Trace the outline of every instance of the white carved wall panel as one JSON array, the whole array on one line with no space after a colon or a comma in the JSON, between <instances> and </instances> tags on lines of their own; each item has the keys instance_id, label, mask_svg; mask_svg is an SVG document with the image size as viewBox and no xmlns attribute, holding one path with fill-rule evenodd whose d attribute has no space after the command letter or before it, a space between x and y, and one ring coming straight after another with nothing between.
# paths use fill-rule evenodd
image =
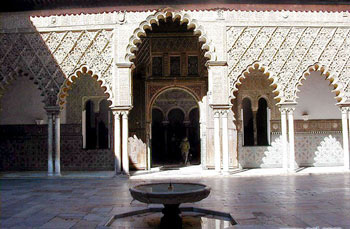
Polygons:
<instances>
[{"instance_id":1,"label":"white carved wall panel","mask_svg":"<svg viewBox=\"0 0 350 229\"><path fill-rule=\"evenodd\" d=\"M282 139L280 135L275 134L271 136L271 146L256 146L252 147L246 146L247 147L242 146L242 134L238 134L238 144L239 164L244 168L267 168L282 167L282 159L283 153L281 149L283 148Z\"/></svg>"},{"instance_id":2,"label":"white carved wall panel","mask_svg":"<svg viewBox=\"0 0 350 229\"><path fill-rule=\"evenodd\" d=\"M241 75L251 64L256 62L263 66L270 75L279 93L278 97L282 103L287 101L292 102L296 102L296 96L297 88L309 67L316 64L320 67L324 74L329 73L329 78L333 80L332 84L339 86L335 89L341 94L338 96L344 100L341 102L346 102L350 95L346 92L348 91L350 64L349 57L350 39L349 28L296 26L286 27L247 27L231 26L227 28L227 39L228 61L231 93L237 90L236 85Z\"/></svg>"},{"instance_id":3,"label":"white carved wall panel","mask_svg":"<svg viewBox=\"0 0 350 229\"><path fill-rule=\"evenodd\" d=\"M295 144L296 162L301 166L343 166L343 159L342 138L342 134L334 132L325 132L321 133L295 133Z\"/></svg>"}]
</instances>

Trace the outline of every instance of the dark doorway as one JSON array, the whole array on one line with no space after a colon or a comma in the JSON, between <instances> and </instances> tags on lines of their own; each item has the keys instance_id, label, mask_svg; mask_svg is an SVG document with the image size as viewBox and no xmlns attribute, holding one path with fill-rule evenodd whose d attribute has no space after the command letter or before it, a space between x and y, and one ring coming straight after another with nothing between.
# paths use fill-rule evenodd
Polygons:
<instances>
[{"instance_id":1,"label":"dark doorway","mask_svg":"<svg viewBox=\"0 0 350 229\"><path fill-rule=\"evenodd\" d=\"M243 119L244 137L244 145L247 146L253 146L254 144L254 131L253 114L252 110L251 103L250 99L246 98L242 100L243 114Z\"/></svg>"},{"instance_id":2,"label":"dark doorway","mask_svg":"<svg viewBox=\"0 0 350 229\"><path fill-rule=\"evenodd\" d=\"M190 164L200 164L200 136L199 113L198 104L192 95L181 89L170 89L160 95L153 104L152 115L152 144L152 166L164 166L164 165L177 167L184 164L180 146L182 140L187 137L190 144L189 156Z\"/></svg>"},{"instance_id":3,"label":"dark doorway","mask_svg":"<svg viewBox=\"0 0 350 229\"><path fill-rule=\"evenodd\" d=\"M267 116L267 111L268 105L267 107L267 102L264 98L260 98L258 102L258 110L256 115L257 129L257 145L261 146L265 146L268 145L268 134L267 121L268 123Z\"/></svg>"}]
</instances>

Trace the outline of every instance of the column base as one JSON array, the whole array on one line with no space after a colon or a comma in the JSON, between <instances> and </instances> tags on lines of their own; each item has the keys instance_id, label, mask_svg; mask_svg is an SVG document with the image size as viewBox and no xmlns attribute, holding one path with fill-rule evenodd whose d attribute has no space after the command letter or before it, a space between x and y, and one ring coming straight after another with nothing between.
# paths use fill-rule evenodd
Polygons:
<instances>
[{"instance_id":1,"label":"column base","mask_svg":"<svg viewBox=\"0 0 350 229\"><path fill-rule=\"evenodd\" d=\"M47 175L50 176L54 176L54 173L52 172L48 172Z\"/></svg>"},{"instance_id":2,"label":"column base","mask_svg":"<svg viewBox=\"0 0 350 229\"><path fill-rule=\"evenodd\" d=\"M55 173L54 176L62 176L61 173Z\"/></svg>"},{"instance_id":3,"label":"column base","mask_svg":"<svg viewBox=\"0 0 350 229\"><path fill-rule=\"evenodd\" d=\"M221 174L224 175L230 175L229 171L222 171Z\"/></svg>"}]
</instances>

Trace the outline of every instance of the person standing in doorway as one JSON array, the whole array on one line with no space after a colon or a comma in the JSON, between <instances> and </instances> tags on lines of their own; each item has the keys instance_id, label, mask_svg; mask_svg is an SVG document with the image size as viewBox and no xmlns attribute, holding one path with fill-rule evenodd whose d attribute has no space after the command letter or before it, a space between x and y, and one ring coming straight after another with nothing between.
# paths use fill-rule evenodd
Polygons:
<instances>
[{"instance_id":1,"label":"person standing in doorway","mask_svg":"<svg viewBox=\"0 0 350 229\"><path fill-rule=\"evenodd\" d=\"M181 152L183 160L184 160L184 164L187 165L188 161L189 152L190 148L190 145L187 137L184 137L180 145Z\"/></svg>"}]
</instances>

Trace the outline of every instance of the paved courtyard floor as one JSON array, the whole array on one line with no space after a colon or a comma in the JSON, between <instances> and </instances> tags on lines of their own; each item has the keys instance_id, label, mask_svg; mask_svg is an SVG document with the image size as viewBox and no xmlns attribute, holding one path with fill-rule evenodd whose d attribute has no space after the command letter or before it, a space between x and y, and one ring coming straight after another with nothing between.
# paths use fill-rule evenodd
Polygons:
<instances>
[{"instance_id":1,"label":"paved courtyard floor","mask_svg":"<svg viewBox=\"0 0 350 229\"><path fill-rule=\"evenodd\" d=\"M176 178L176 176L158 177L157 182L161 179L166 182L179 180L184 181L205 183L211 187L211 193L207 199L191 205L197 207L231 213L238 225L229 228L327 228L331 227L350 228L350 173L344 173L338 172L337 174L299 175L233 176L215 176L195 178L187 177ZM9 178L0 180L0 228L107 228L103 226L112 215L148 207L147 205L136 201L132 201L128 189L137 183L151 182L152 178L157 178L157 172L151 176L133 176L131 180L125 177L71 178L50 179L44 178L33 178L17 179ZM123 223L112 225L112 228L133 228L142 227L134 219ZM223 228L223 225L219 226L215 228Z\"/></svg>"}]
</instances>

